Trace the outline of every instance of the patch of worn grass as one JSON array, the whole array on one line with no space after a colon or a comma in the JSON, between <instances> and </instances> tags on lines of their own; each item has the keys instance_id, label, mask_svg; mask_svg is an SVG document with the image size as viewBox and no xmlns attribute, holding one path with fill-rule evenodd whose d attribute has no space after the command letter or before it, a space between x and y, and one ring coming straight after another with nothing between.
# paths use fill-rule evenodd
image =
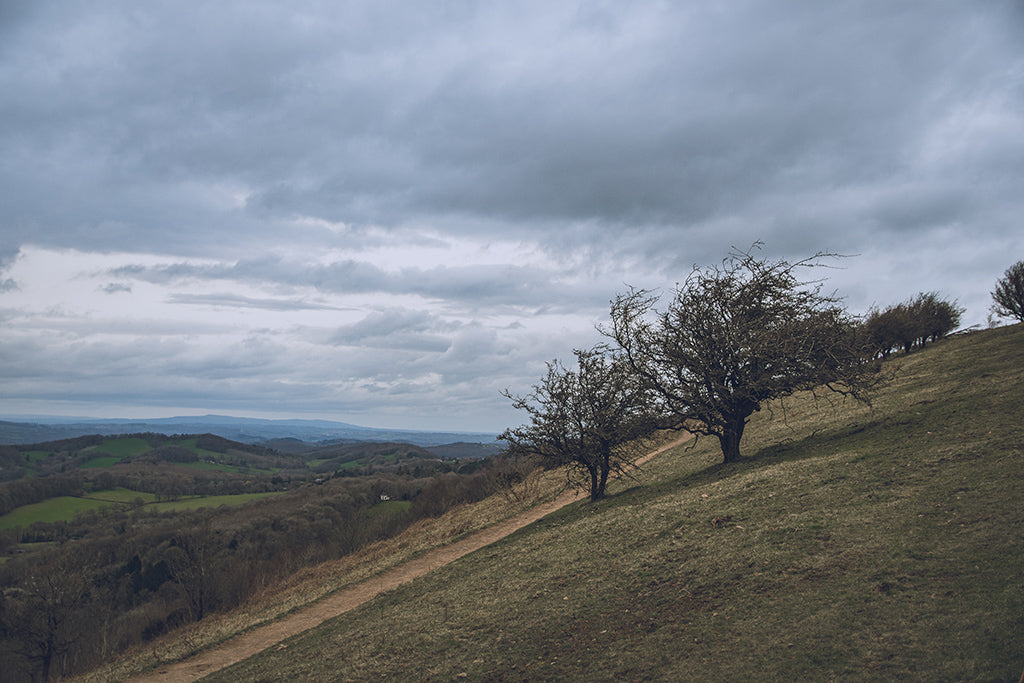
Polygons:
<instances>
[{"instance_id":1,"label":"patch of worn grass","mask_svg":"<svg viewBox=\"0 0 1024 683\"><path fill-rule=\"evenodd\" d=\"M748 680L1017 680L1024 666L1024 509L1018 488L1024 468L1024 326L1016 325L949 340L899 360L901 371L869 408L854 404L827 405L802 395L760 413L748 428L743 461L722 466L716 443L706 439L653 460L637 482L616 482L607 501L580 503L260 655L209 677L214 681L287 680L359 680L415 675L420 680Z\"/></svg>"},{"instance_id":2,"label":"patch of worn grass","mask_svg":"<svg viewBox=\"0 0 1024 683\"><path fill-rule=\"evenodd\" d=\"M147 510L162 512L192 510L207 507L217 507L223 505L238 505L270 496L279 495L284 492L269 492L184 498L176 501L156 502L157 496L152 493L134 491L124 488L94 491L82 497L55 497L39 503L22 506L0 517L0 530L8 529L20 526L26 528L35 522L71 521L76 514L84 511L115 507L125 508L140 498Z\"/></svg>"}]
</instances>

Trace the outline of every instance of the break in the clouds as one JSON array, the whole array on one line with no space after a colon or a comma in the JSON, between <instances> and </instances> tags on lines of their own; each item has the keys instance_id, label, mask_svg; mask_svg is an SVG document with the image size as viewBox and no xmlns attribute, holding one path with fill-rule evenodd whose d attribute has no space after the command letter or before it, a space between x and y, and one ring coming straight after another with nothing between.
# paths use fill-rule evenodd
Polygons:
<instances>
[{"instance_id":1,"label":"break in the clouds","mask_svg":"<svg viewBox=\"0 0 1024 683\"><path fill-rule=\"evenodd\" d=\"M497 431L518 419L499 391L523 391L541 375L544 361L595 342L609 299L628 285L670 288L692 268L762 239L767 257L800 258L819 251L846 253L827 274L855 313L933 289L967 307L966 323L984 325L991 286L1007 266L1024 256L1024 17L1017 2L640 2L413 3L409 2L2 3L0 11L0 307L4 413L161 414L178 411L330 417L375 425Z\"/></svg>"}]
</instances>

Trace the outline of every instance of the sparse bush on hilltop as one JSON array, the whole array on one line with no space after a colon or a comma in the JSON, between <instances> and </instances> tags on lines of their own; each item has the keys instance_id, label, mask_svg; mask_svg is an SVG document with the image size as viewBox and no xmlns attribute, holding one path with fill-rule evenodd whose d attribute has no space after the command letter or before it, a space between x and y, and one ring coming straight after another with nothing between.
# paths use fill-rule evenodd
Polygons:
<instances>
[{"instance_id":1,"label":"sparse bush on hilltop","mask_svg":"<svg viewBox=\"0 0 1024 683\"><path fill-rule=\"evenodd\" d=\"M998 316L1015 318L1019 321L1024 322L1024 259L1016 263L1006 270L1003 277L997 281L995 290L991 294L993 301L992 311Z\"/></svg>"}]
</instances>

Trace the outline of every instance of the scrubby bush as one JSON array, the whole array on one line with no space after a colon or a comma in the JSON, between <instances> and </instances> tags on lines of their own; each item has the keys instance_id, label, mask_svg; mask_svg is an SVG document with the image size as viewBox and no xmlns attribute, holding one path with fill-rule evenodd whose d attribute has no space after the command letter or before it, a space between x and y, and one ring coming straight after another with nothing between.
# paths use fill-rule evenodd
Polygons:
<instances>
[{"instance_id":1,"label":"scrubby bush","mask_svg":"<svg viewBox=\"0 0 1024 683\"><path fill-rule=\"evenodd\" d=\"M920 293L913 299L881 309L872 309L862 323L861 331L864 342L872 355L886 357L895 351L903 350L907 354L916 347L922 347L929 341L935 342L959 327L964 309L958 307L955 301L951 302L940 298L936 292Z\"/></svg>"},{"instance_id":2,"label":"scrubby bush","mask_svg":"<svg viewBox=\"0 0 1024 683\"><path fill-rule=\"evenodd\" d=\"M995 290L991 294L993 301L992 311L999 317L1011 317L1024 322L1024 261L1019 261L1005 271L1003 278L997 281Z\"/></svg>"}]
</instances>

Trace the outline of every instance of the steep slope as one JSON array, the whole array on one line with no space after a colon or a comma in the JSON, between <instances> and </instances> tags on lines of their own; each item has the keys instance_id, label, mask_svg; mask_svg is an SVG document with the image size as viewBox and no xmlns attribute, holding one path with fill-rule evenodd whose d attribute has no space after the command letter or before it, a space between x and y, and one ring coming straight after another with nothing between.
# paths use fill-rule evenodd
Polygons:
<instances>
[{"instance_id":1,"label":"steep slope","mask_svg":"<svg viewBox=\"0 0 1024 683\"><path fill-rule=\"evenodd\" d=\"M1024 639L1024 508L1018 491L1024 464L1024 325L955 338L900 360L902 371L870 409L848 405L829 406L802 396L751 423L744 462L722 467L711 441L655 459L640 484L623 484L610 499L598 504L578 503L531 527L265 653L212 676L209 680L361 680L417 673L422 679L525 680L548 679L844 679L1017 680L1024 665L1019 645Z\"/></svg>"},{"instance_id":2,"label":"steep slope","mask_svg":"<svg viewBox=\"0 0 1024 683\"><path fill-rule=\"evenodd\" d=\"M651 461L637 481L616 483L608 501L574 504L509 537L379 597L357 609L206 679L215 681L408 679L533 680L638 680L841 679L1018 680L1024 663L1019 644L1024 641L1024 507L1018 490L1024 467L1024 325L956 337L897 361L903 368L870 408L799 396L760 414L748 429L743 462L722 467L716 443L703 439L694 449L677 448ZM420 527L393 544L324 568L272 593L274 597L319 590L321 595L376 573L454 533L488 524L469 508L449 519L447 530ZM506 506L493 504L480 510L494 520L506 518ZM168 653L178 646L165 641L158 646ZM88 680L122 680L113 673Z\"/></svg>"}]
</instances>

